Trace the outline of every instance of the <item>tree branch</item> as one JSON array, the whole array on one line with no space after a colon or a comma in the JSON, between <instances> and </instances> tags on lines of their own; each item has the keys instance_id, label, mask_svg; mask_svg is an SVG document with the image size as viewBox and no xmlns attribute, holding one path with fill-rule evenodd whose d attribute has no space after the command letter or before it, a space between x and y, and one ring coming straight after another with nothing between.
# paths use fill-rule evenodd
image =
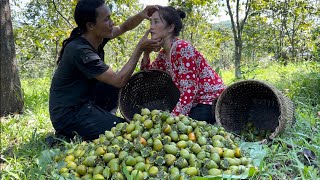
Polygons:
<instances>
[{"instance_id":1,"label":"tree branch","mask_svg":"<svg viewBox=\"0 0 320 180\"><path fill-rule=\"evenodd\" d=\"M229 0L226 0L227 4L227 6L231 22L233 32L235 41L237 40L237 36L236 29L233 17L233 14L231 9Z\"/></svg>"},{"instance_id":2,"label":"tree branch","mask_svg":"<svg viewBox=\"0 0 320 180\"><path fill-rule=\"evenodd\" d=\"M68 19L63 16L57 8L54 0L52 0L52 2L54 6L55 9L60 16L67 21L67 23L71 26L69 27L73 27L73 26L69 21Z\"/></svg>"},{"instance_id":3,"label":"tree branch","mask_svg":"<svg viewBox=\"0 0 320 180\"><path fill-rule=\"evenodd\" d=\"M245 16L242 22L241 23L240 29L241 31L242 32L244 25L248 17L250 11L251 5L251 0L247 0L245 10Z\"/></svg>"},{"instance_id":4,"label":"tree branch","mask_svg":"<svg viewBox=\"0 0 320 180\"><path fill-rule=\"evenodd\" d=\"M239 17L239 1L241 0L236 0L236 26L238 31L237 34L238 32L238 37L241 37L239 36L241 32L240 32Z\"/></svg>"}]
</instances>

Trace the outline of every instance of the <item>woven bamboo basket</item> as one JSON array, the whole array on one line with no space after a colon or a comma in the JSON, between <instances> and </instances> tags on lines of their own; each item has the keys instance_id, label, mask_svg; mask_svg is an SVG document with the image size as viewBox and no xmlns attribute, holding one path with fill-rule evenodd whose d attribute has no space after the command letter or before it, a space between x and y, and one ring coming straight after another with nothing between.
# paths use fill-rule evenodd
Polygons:
<instances>
[{"instance_id":1,"label":"woven bamboo basket","mask_svg":"<svg viewBox=\"0 0 320 180\"><path fill-rule=\"evenodd\" d=\"M261 130L268 130L272 133L263 141L274 138L282 132L288 127L294 123L294 105L292 101L273 86L265 81L255 80L244 80L235 83L226 88L221 94L218 99L215 107L215 115L217 124L223 126L228 131L239 133L245 126L248 122L252 122L254 126Z\"/></svg>"},{"instance_id":2,"label":"woven bamboo basket","mask_svg":"<svg viewBox=\"0 0 320 180\"><path fill-rule=\"evenodd\" d=\"M126 120L130 121L135 113L141 113L141 108L147 108L150 110L154 109L172 111L179 99L180 93L178 89L175 85L170 76L170 75L163 71L157 70L144 70L146 71L141 71L133 75L129 80L125 87L120 90L119 101L119 108L121 113Z\"/></svg>"}]
</instances>

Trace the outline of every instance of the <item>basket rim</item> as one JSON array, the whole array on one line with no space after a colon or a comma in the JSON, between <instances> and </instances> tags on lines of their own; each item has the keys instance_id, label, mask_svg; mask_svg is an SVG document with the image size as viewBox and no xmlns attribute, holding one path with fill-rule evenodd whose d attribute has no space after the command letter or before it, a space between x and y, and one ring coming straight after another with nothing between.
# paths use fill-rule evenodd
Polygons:
<instances>
[{"instance_id":1,"label":"basket rim","mask_svg":"<svg viewBox=\"0 0 320 180\"><path fill-rule=\"evenodd\" d=\"M281 92L278 90L273 86L269 83L265 81L261 80L249 79L247 80L241 80L232 84L225 89L220 95L217 100L217 103L215 107L215 115L216 121L218 125L222 125L221 123L221 119L218 111L220 108L222 101L222 100L230 90L241 85L245 83L258 84L263 86L266 87L271 90L276 97L278 105L283 104L282 101L281 97L278 94ZM282 114L281 111L280 114ZM280 108L282 108L281 106Z\"/></svg>"},{"instance_id":2,"label":"basket rim","mask_svg":"<svg viewBox=\"0 0 320 180\"><path fill-rule=\"evenodd\" d=\"M120 89L118 99L118 106L121 114L125 119L128 123L129 122L132 120L127 116L126 116L121 105L121 95L124 89L127 85L130 82L135 80L139 78L138 76L141 74L148 73L160 73L168 75L171 79L172 79L170 75L170 74L163 70L153 69L149 69L145 70L141 70L132 74L132 75L127 82L125 86Z\"/></svg>"},{"instance_id":3,"label":"basket rim","mask_svg":"<svg viewBox=\"0 0 320 180\"><path fill-rule=\"evenodd\" d=\"M279 125L276 128L271 134L268 138L272 139L285 129L288 122L291 120L287 118L294 118L294 105L292 101L279 90L268 82L263 80L247 79L249 80L241 80L232 84L225 89L220 95L217 100L217 103L215 107L215 114L216 122L217 124L222 126L221 120L221 116L219 112L219 110L222 104L222 100L230 90L245 83L246 84L258 84L263 86L267 88L272 91L277 100L276 100L279 106L280 114L278 118Z\"/></svg>"},{"instance_id":4,"label":"basket rim","mask_svg":"<svg viewBox=\"0 0 320 180\"><path fill-rule=\"evenodd\" d=\"M147 69L145 70L141 70L132 74L132 76L131 76L126 84L126 86L129 82L130 81L135 80L139 74L148 73L158 73L158 72L169 75L171 78L170 74L163 70L153 69ZM122 88L121 89L122 91Z\"/></svg>"}]
</instances>

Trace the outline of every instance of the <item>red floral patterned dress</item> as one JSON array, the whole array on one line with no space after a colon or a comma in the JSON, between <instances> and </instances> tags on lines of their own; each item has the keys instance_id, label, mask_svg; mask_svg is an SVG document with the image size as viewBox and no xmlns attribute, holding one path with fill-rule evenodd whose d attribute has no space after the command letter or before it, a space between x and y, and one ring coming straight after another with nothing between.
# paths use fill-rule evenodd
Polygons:
<instances>
[{"instance_id":1,"label":"red floral patterned dress","mask_svg":"<svg viewBox=\"0 0 320 180\"><path fill-rule=\"evenodd\" d=\"M150 64L150 59L148 59L149 63L147 65L141 66L141 69L156 69L163 70L169 73L180 92L180 96L179 101L176 105L172 112L173 115L177 115L181 114L188 115L192 107L196 106L198 103L212 105L213 100L217 98L221 93L224 90L225 86L222 80L217 73L213 70L205 59L189 42L175 38L172 45L171 50L171 59L167 59L165 52L162 48L155 60Z\"/></svg>"}]
</instances>

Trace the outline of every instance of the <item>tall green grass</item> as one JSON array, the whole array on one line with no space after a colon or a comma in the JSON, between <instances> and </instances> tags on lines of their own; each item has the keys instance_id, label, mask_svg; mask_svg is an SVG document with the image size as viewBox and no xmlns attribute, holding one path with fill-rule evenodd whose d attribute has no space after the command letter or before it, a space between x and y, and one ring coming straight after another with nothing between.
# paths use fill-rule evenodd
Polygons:
<instances>
[{"instance_id":1,"label":"tall green grass","mask_svg":"<svg viewBox=\"0 0 320 180\"><path fill-rule=\"evenodd\" d=\"M44 78L42 79L22 79L22 86L25 105L23 114L19 115L14 115L1 118L1 122L0 126L1 130L1 152L2 158L0 166L0 174L1 179L36 179L38 174L35 160L42 150L49 148L48 147L45 142L46 135L54 133L49 117L48 106L48 94L50 83L50 78Z\"/></svg>"},{"instance_id":2,"label":"tall green grass","mask_svg":"<svg viewBox=\"0 0 320 180\"><path fill-rule=\"evenodd\" d=\"M288 129L271 143L264 146L268 153L266 158L260 169L260 173L252 179L320 179L319 163L320 149L320 118L317 113L320 111L320 64L315 62L304 62L283 66L275 63L271 64L258 64L253 71L245 71L244 74L245 79L255 79L268 81L291 98L296 106L296 113L295 111L296 122L294 126ZM1 119L1 146L0 175L1 179L51 179L43 171L39 169L36 162L38 157L42 151L50 148L44 138L54 133L49 117L48 108L48 95L50 84L50 78L43 78L41 79L22 79L22 88L24 93L25 107L24 114L8 116ZM236 81L233 77L234 71L222 71L221 74L226 84L229 85ZM317 160L309 162L305 157L304 150L310 150L315 153Z\"/></svg>"}]
</instances>

